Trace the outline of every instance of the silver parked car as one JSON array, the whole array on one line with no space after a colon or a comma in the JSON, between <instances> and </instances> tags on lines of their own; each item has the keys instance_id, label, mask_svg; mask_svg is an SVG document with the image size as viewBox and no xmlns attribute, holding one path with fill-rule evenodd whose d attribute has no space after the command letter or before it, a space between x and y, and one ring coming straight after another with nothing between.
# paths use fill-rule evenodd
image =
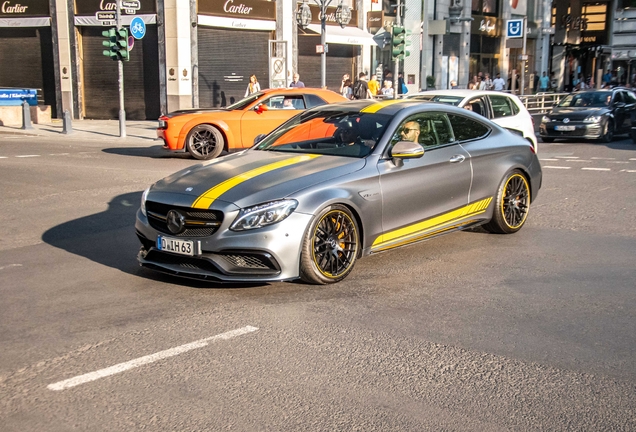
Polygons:
<instances>
[{"instance_id":1,"label":"silver parked car","mask_svg":"<svg viewBox=\"0 0 636 432\"><path fill-rule=\"evenodd\" d=\"M144 192L140 209L137 214L136 230L142 246L137 258L144 267L185 277L232 282L241 281L276 281L300 279L313 284L333 283L344 279L352 270L358 258L479 225L494 233L514 233L523 227L541 185L542 173L539 161L530 142L467 110L447 105L404 100L375 101L361 100L313 108L289 120L248 150L180 171L156 183Z\"/></svg>"}]
</instances>

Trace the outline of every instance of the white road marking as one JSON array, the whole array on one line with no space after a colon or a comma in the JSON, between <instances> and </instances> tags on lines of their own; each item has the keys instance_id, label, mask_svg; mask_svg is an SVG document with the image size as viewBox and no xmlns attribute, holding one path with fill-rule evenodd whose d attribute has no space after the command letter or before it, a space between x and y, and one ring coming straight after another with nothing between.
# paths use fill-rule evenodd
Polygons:
<instances>
[{"instance_id":1,"label":"white road marking","mask_svg":"<svg viewBox=\"0 0 636 432\"><path fill-rule=\"evenodd\" d=\"M609 168L597 168L589 167L580 168L583 170L602 171L611 171L611 169Z\"/></svg>"},{"instance_id":2,"label":"white road marking","mask_svg":"<svg viewBox=\"0 0 636 432\"><path fill-rule=\"evenodd\" d=\"M55 154L48 154L51 156L60 156L69 155L69 153L59 153Z\"/></svg>"},{"instance_id":3,"label":"white road marking","mask_svg":"<svg viewBox=\"0 0 636 432\"><path fill-rule=\"evenodd\" d=\"M621 172L636 173L636 170L621 170Z\"/></svg>"},{"instance_id":4,"label":"white road marking","mask_svg":"<svg viewBox=\"0 0 636 432\"><path fill-rule=\"evenodd\" d=\"M20 267L23 265L21 264L11 264L4 266L0 267L0 270L2 270L14 267Z\"/></svg>"},{"instance_id":5,"label":"white road marking","mask_svg":"<svg viewBox=\"0 0 636 432\"><path fill-rule=\"evenodd\" d=\"M583 162L590 163L593 161L589 160L573 159L569 159L566 161L571 162Z\"/></svg>"},{"instance_id":6,"label":"white road marking","mask_svg":"<svg viewBox=\"0 0 636 432\"><path fill-rule=\"evenodd\" d=\"M36 157L40 157L40 155L18 155L14 157L21 158L25 158Z\"/></svg>"},{"instance_id":7,"label":"white road marking","mask_svg":"<svg viewBox=\"0 0 636 432\"><path fill-rule=\"evenodd\" d=\"M609 161L606 163L621 164L629 164L629 161Z\"/></svg>"},{"instance_id":8,"label":"white road marking","mask_svg":"<svg viewBox=\"0 0 636 432\"><path fill-rule=\"evenodd\" d=\"M572 156L555 156L555 158L564 159L577 159L580 157Z\"/></svg>"},{"instance_id":9,"label":"white road marking","mask_svg":"<svg viewBox=\"0 0 636 432\"><path fill-rule=\"evenodd\" d=\"M636 158L631 158L628 160L632 161L636 161Z\"/></svg>"},{"instance_id":10,"label":"white road marking","mask_svg":"<svg viewBox=\"0 0 636 432\"><path fill-rule=\"evenodd\" d=\"M9 157L4 156L0 156L0 159L4 159Z\"/></svg>"},{"instance_id":11,"label":"white road marking","mask_svg":"<svg viewBox=\"0 0 636 432\"><path fill-rule=\"evenodd\" d=\"M615 160L615 158L596 157L591 157L591 159L596 160Z\"/></svg>"},{"instance_id":12,"label":"white road marking","mask_svg":"<svg viewBox=\"0 0 636 432\"><path fill-rule=\"evenodd\" d=\"M558 159L555 159L548 158L544 159L540 159L540 161L558 161Z\"/></svg>"},{"instance_id":13,"label":"white road marking","mask_svg":"<svg viewBox=\"0 0 636 432\"><path fill-rule=\"evenodd\" d=\"M571 169L571 167L554 166L543 166L543 168L560 169Z\"/></svg>"},{"instance_id":14,"label":"white road marking","mask_svg":"<svg viewBox=\"0 0 636 432\"><path fill-rule=\"evenodd\" d=\"M184 353L188 351L204 347L210 343L219 340L226 340L259 330L258 328L250 326L246 326L241 328L233 330L217 335L173 348L135 359L109 367L61 381L48 385L47 388L51 390L58 391L66 389L119 373L148 364Z\"/></svg>"}]
</instances>

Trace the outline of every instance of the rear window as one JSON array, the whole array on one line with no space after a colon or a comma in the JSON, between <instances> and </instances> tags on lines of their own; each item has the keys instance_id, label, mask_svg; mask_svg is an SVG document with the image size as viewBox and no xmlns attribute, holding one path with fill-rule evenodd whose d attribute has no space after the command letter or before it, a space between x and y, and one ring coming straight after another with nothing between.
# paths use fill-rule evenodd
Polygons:
<instances>
[{"instance_id":1,"label":"rear window","mask_svg":"<svg viewBox=\"0 0 636 432\"><path fill-rule=\"evenodd\" d=\"M322 105L328 103L321 98L315 95L311 94L306 94L305 96L306 104L308 109L311 108Z\"/></svg>"}]
</instances>

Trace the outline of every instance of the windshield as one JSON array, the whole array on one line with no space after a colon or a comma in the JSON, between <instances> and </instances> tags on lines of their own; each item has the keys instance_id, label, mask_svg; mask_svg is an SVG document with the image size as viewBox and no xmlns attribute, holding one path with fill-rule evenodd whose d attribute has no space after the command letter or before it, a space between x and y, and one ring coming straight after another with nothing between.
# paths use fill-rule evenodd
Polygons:
<instances>
[{"instance_id":1,"label":"windshield","mask_svg":"<svg viewBox=\"0 0 636 432\"><path fill-rule=\"evenodd\" d=\"M460 102L465 98L463 97L442 95L415 95L408 97L408 99L421 100L427 101L436 102L447 104L455 106L458 106Z\"/></svg>"},{"instance_id":2,"label":"windshield","mask_svg":"<svg viewBox=\"0 0 636 432\"><path fill-rule=\"evenodd\" d=\"M312 154L321 154L361 158L370 154L381 138L392 117L374 113L331 111L310 111L293 118L274 131L255 147L257 150Z\"/></svg>"},{"instance_id":3,"label":"windshield","mask_svg":"<svg viewBox=\"0 0 636 432\"><path fill-rule=\"evenodd\" d=\"M262 92L259 92L252 94L245 98L240 100L237 102L226 107L226 109L231 110L242 110L244 109L255 101L259 98L265 93Z\"/></svg>"},{"instance_id":4,"label":"windshield","mask_svg":"<svg viewBox=\"0 0 636 432\"><path fill-rule=\"evenodd\" d=\"M572 94L565 97L558 105L560 107L606 107L610 105L612 93L610 92L586 92L584 93Z\"/></svg>"}]
</instances>

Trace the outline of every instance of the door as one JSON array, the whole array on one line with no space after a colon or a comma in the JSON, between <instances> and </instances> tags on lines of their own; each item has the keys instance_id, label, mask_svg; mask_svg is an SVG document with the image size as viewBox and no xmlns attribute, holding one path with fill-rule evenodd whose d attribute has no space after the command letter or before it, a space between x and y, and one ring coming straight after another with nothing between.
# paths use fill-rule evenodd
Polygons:
<instances>
[{"instance_id":1,"label":"door","mask_svg":"<svg viewBox=\"0 0 636 432\"><path fill-rule=\"evenodd\" d=\"M404 228L407 233L416 228L415 224L464 206L468 203L468 196L471 183L471 168L470 155L455 141L450 124L446 115L442 113L427 112L408 117L399 127L393 137L393 143L406 138L415 140L414 136L408 134L418 134L417 141L424 146L425 152L421 158L405 160L402 165L396 165L392 160L381 160L378 167L383 198L383 229L385 233Z\"/></svg>"},{"instance_id":2,"label":"door","mask_svg":"<svg viewBox=\"0 0 636 432\"><path fill-rule=\"evenodd\" d=\"M302 95L284 94L280 94L264 98L260 103L266 110L255 110L254 107L245 111L241 119L241 139L243 148L247 148L252 146L256 136L269 133L278 126L305 109L305 102Z\"/></svg>"}]
</instances>

